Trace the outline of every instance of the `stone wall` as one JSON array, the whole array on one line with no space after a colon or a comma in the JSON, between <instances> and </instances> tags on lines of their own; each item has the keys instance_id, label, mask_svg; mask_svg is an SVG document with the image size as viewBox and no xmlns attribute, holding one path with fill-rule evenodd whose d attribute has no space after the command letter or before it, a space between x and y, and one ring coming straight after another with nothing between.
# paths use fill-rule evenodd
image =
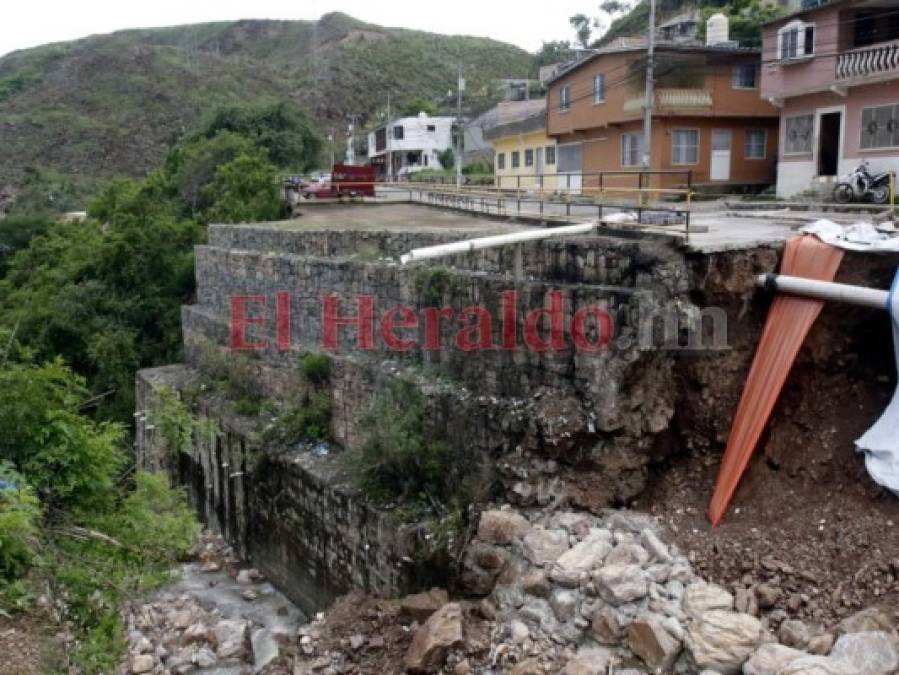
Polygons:
<instances>
[{"instance_id":1,"label":"stone wall","mask_svg":"<svg viewBox=\"0 0 899 675\"><path fill-rule=\"evenodd\" d=\"M202 377L187 366L170 366L139 371L136 386L136 456L140 467L167 471L176 483L184 484L192 505L209 528L222 533L240 555L254 564L309 615L326 608L336 597L358 587L376 594L394 595L428 585L437 573L425 563L415 561L414 545L405 539L390 516L367 505L346 482L337 455L320 456L307 451L285 448L275 452L260 445L258 424L234 414L225 403L213 396L200 401L198 414L215 422L219 430L214 439L195 437L191 452L171 456L155 423L159 400L156 392L163 386L180 393L196 385Z\"/></svg>"}]
</instances>

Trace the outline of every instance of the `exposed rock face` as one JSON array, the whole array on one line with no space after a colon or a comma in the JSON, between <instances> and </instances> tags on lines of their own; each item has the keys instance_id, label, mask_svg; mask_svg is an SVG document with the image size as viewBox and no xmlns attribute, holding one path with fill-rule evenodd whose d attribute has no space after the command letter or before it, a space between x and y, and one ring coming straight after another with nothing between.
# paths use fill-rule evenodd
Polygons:
<instances>
[{"instance_id":1,"label":"exposed rock face","mask_svg":"<svg viewBox=\"0 0 899 675\"><path fill-rule=\"evenodd\" d=\"M435 612L417 632L406 654L404 661L405 667L413 673L430 673L435 672L443 665L448 649L463 644L463 619L461 606L457 603L448 603Z\"/></svg>"},{"instance_id":2,"label":"exposed rock face","mask_svg":"<svg viewBox=\"0 0 899 675\"><path fill-rule=\"evenodd\" d=\"M716 670L725 675L739 673L742 666L758 645L760 638L761 625L758 619L749 615L723 610L708 610L687 631L686 644L693 661L699 669L707 668Z\"/></svg>"}]
</instances>

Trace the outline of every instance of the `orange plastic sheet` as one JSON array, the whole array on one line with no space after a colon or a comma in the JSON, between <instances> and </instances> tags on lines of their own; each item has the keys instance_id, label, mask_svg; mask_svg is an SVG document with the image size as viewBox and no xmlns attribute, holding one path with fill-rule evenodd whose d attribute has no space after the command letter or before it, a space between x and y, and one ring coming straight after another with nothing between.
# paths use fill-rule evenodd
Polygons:
<instances>
[{"instance_id":1,"label":"orange plastic sheet","mask_svg":"<svg viewBox=\"0 0 899 675\"><path fill-rule=\"evenodd\" d=\"M716 485L708 510L708 516L713 525L718 525L723 517L762 433L803 342L823 307L823 301L778 293L772 304L734 420L720 468ZM832 282L843 256L843 251L824 243L812 236L797 236L787 242L781 267L781 274Z\"/></svg>"}]
</instances>

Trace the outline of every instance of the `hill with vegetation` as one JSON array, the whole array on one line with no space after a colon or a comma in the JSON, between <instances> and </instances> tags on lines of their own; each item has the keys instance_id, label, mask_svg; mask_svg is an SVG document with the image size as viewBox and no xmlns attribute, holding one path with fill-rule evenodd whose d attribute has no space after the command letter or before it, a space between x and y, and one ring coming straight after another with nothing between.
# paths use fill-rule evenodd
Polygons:
<instances>
[{"instance_id":1,"label":"hill with vegetation","mask_svg":"<svg viewBox=\"0 0 899 675\"><path fill-rule=\"evenodd\" d=\"M308 114L322 136L342 134L349 115L357 115L364 124L384 109L389 90L395 106L419 97L440 105L456 82L457 63L466 69L469 99L489 99L495 78L523 75L530 68L533 56L514 46L484 38L441 35L367 24L340 13L330 13L315 21L250 20L124 31L14 52L0 58L0 193L0 203L32 185L38 199L50 194L77 206L82 194L94 192L97 180L118 176L141 177L159 162L165 150L221 106L291 101Z\"/></svg>"}]
</instances>

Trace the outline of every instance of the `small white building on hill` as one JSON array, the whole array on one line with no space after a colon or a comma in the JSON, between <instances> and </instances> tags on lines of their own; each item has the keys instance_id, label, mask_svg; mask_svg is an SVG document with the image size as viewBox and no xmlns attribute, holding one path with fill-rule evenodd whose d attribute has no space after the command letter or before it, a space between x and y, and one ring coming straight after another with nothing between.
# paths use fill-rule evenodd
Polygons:
<instances>
[{"instance_id":1,"label":"small white building on hill","mask_svg":"<svg viewBox=\"0 0 899 675\"><path fill-rule=\"evenodd\" d=\"M448 148L452 148L454 118L447 116L429 116L423 112L415 117L404 117L391 120L370 132L368 139L368 158L371 165L375 167L379 179L394 178L426 169L441 169L439 155Z\"/></svg>"}]
</instances>

